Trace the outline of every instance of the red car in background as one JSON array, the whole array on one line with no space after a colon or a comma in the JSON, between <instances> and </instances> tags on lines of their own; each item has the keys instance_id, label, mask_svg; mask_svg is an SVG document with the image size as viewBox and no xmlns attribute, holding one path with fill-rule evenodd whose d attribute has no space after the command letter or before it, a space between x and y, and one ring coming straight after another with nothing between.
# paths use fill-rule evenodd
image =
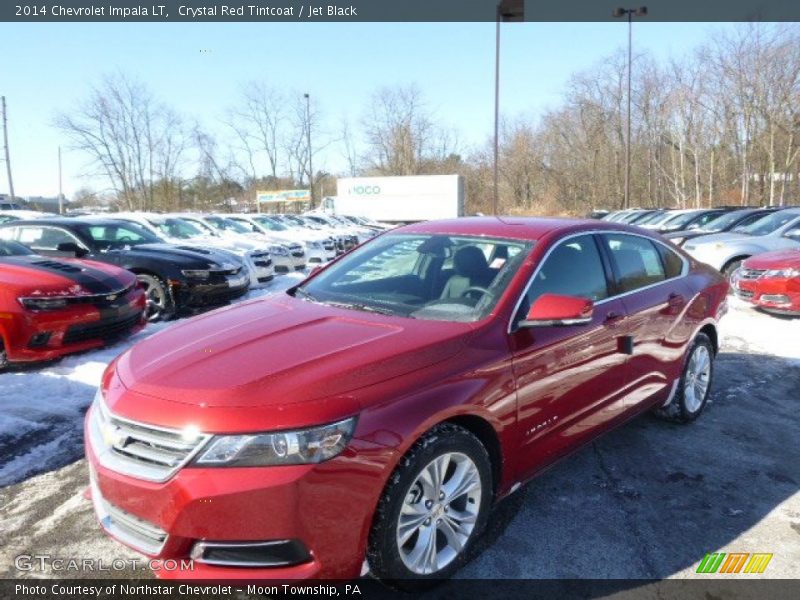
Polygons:
<instances>
[{"instance_id":1,"label":"red car in background","mask_svg":"<svg viewBox=\"0 0 800 600\"><path fill-rule=\"evenodd\" d=\"M164 330L135 345L108 366L84 427L93 503L102 528L118 540L152 557L193 559L192 569L158 572L162 577L211 578L354 578L367 571L400 587L426 585L453 574L486 525L491 506L552 463L609 430L650 409L670 420L689 423L702 413L710 390L717 347L717 320L724 313L729 286L719 273L658 237L628 225L585 220L500 218L465 218L400 227L368 241L284 293L225 308Z\"/></svg>"},{"instance_id":2,"label":"red car in background","mask_svg":"<svg viewBox=\"0 0 800 600\"><path fill-rule=\"evenodd\" d=\"M57 259L36 255L17 242L0 240L0 371L11 363L49 360L71 353L102 346L109 339L135 330L144 326L145 295L133 274L118 267L86 260Z\"/></svg>"},{"instance_id":3,"label":"red car in background","mask_svg":"<svg viewBox=\"0 0 800 600\"><path fill-rule=\"evenodd\" d=\"M732 277L732 283L736 296L767 312L784 315L800 315L800 249L789 249L768 253L760 254L745 260Z\"/></svg>"}]
</instances>

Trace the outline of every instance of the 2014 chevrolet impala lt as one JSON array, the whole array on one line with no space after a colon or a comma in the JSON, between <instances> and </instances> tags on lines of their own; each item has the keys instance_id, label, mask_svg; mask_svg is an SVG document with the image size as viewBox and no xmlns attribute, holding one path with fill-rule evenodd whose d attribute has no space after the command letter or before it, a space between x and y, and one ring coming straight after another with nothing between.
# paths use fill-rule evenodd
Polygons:
<instances>
[{"instance_id":1,"label":"2014 chevrolet impala lt","mask_svg":"<svg viewBox=\"0 0 800 600\"><path fill-rule=\"evenodd\" d=\"M369 569L380 578L416 585L453 574L486 524L491 507L545 467L604 432L649 409L673 421L690 422L703 411L711 386L717 343L717 322L726 308L727 283L717 272L655 235L626 225L559 219L469 218L408 226L380 235L283 293L225 308L163 331L136 345L109 366L85 423L93 502L102 527L121 542L154 557L192 558L194 570L163 572L163 576L201 578L351 578Z\"/></svg>"}]
</instances>

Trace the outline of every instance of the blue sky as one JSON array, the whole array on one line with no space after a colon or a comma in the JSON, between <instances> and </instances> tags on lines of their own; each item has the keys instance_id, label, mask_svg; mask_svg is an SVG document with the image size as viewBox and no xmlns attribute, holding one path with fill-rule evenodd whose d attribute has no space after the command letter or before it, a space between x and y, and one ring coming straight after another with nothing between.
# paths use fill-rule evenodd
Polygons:
<instances>
[{"instance_id":1,"label":"blue sky","mask_svg":"<svg viewBox=\"0 0 800 600\"><path fill-rule=\"evenodd\" d=\"M10 144L16 195L54 195L57 191L57 147L67 143L51 123L55 114L75 104L103 74L121 71L145 82L157 96L191 120L197 120L213 130L227 107L234 103L239 84L260 79L286 91L309 92L321 111L325 130L336 133L344 116L357 124L372 92L380 86L416 83L441 121L458 130L464 146L481 144L493 130L494 23L277 24L257 23L213 24L209 23L11 24L0 25L0 93L8 98ZM556 105L571 73L585 69L626 44L625 23L522 23L503 26L501 112L535 116ZM659 58L677 57L709 38L711 33L732 25L701 23L641 23L634 25L635 49L646 49ZM83 177L85 159L64 147L64 191L68 196L83 184L102 188L102 183ZM334 171L345 169L340 150L331 148L314 163ZM0 192L7 192L4 164L0 172Z\"/></svg>"}]
</instances>

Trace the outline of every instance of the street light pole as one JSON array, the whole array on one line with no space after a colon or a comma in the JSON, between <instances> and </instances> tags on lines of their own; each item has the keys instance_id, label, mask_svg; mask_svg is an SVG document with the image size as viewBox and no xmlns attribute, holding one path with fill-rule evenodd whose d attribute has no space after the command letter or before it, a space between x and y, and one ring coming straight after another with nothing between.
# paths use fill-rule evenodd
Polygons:
<instances>
[{"instance_id":1,"label":"street light pole","mask_svg":"<svg viewBox=\"0 0 800 600\"><path fill-rule=\"evenodd\" d=\"M625 163L624 196L623 208L630 208L630 202L631 157L631 117L632 95L632 16L647 16L647 7L643 6L635 9L616 8L611 15L616 18L627 16L628 24L628 55L627 78L627 107L626 130Z\"/></svg>"},{"instance_id":2,"label":"street light pole","mask_svg":"<svg viewBox=\"0 0 800 600\"><path fill-rule=\"evenodd\" d=\"M61 146L58 146L58 198L59 214L64 215L63 202L62 172L62 161Z\"/></svg>"},{"instance_id":3,"label":"street light pole","mask_svg":"<svg viewBox=\"0 0 800 600\"><path fill-rule=\"evenodd\" d=\"M310 96L309 93L305 93L304 97L306 101L306 128L308 155L309 177L310 197L311 209L315 209L314 176L312 162L311 130Z\"/></svg>"},{"instance_id":4,"label":"street light pole","mask_svg":"<svg viewBox=\"0 0 800 600\"><path fill-rule=\"evenodd\" d=\"M498 212L498 183L499 173L498 169L499 153L499 107L500 71L500 53L501 11L500 3L497 5L496 20L495 77L494 135L493 158L493 191L492 214L497 216Z\"/></svg>"}]
</instances>

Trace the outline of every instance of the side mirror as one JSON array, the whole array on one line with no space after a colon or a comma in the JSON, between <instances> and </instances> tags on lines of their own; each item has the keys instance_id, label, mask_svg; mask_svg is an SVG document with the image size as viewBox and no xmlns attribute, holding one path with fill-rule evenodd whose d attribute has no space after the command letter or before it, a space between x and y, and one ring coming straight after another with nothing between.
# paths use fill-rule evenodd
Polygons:
<instances>
[{"instance_id":1,"label":"side mirror","mask_svg":"<svg viewBox=\"0 0 800 600\"><path fill-rule=\"evenodd\" d=\"M553 326L583 325L591 322L593 313L593 301L578 297L546 293L539 297L531 306L525 319L519 322L519 327L523 328Z\"/></svg>"},{"instance_id":2,"label":"side mirror","mask_svg":"<svg viewBox=\"0 0 800 600\"><path fill-rule=\"evenodd\" d=\"M88 251L77 244L73 242L64 242L58 244L56 248L58 252L69 253L73 254L75 257L80 258L87 255Z\"/></svg>"}]
</instances>

